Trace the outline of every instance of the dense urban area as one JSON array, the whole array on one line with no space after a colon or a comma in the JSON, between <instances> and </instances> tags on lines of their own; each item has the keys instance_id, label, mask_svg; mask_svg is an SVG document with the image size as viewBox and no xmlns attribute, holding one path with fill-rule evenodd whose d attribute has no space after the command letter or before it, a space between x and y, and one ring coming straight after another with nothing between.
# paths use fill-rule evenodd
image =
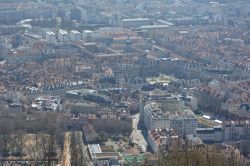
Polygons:
<instances>
[{"instance_id":1,"label":"dense urban area","mask_svg":"<svg viewBox=\"0 0 250 166\"><path fill-rule=\"evenodd\" d=\"M0 0L0 165L6 166L163 166L250 166L250 0L75 0Z\"/></svg>"}]
</instances>

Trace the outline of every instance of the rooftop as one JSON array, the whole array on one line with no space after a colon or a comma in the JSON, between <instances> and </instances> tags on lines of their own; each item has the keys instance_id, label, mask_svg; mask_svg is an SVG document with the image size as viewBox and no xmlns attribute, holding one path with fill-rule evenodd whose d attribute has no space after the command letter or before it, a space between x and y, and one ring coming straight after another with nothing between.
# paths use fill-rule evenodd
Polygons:
<instances>
[{"instance_id":1,"label":"rooftop","mask_svg":"<svg viewBox=\"0 0 250 166\"><path fill-rule=\"evenodd\" d=\"M145 25L147 26L142 26L139 28L144 29L158 29L169 28L169 25Z\"/></svg>"},{"instance_id":2,"label":"rooftop","mask_svg":"<svg viewBox=\"0 0 250 166\"><path fill-rule=\"evenodd\" d=\"M33 108L43 111L47 111L50 110L55 111L57 110L59 105L60 105L60 98L57 96L43 96L36 98L34 103L32 105Z\"/></svg>"},{"instance_id":3,"label":"rooftop","mask_svg":"<svg viewBox=\"0 0 250 166\"><path fill-rule=\"evenodd\" d=\"M81 33L75 30L72 30L71 33L74 34L79 34Z\"/></svg>"},{"instance_id":4,"label":"rooftop","mask_svg":"<svg viewBox=\"0 0 250 166\"><path fill-rule=\"evenodd\" d=\"M130 18L126 19L121 20L124 22L135 21L135 22L138 21L150 21L150 19L146 18Z\"/></svg>"},{"instance_id":5,"label":"rooftop","mask_svg":"<svg viewBox=\"0 0 250 166\"><path fill-rule=\"evenodd\" d=\"M151 102L145 106L144 109L148 111L152 117L157 118L194 118L195 116L195 115L191 109L187 107L183 106L182 105L181 110L177 110L173 112L167 111L163 111L162 108L162 104L157 102Z\"/></svg>"},{"instance_id":6,"label":"rooftop","mask_svg":"<svg viewBox=\"0 0 250 166\"><path fill-rule=\"evenodd\" d=\"M101 146L98 144L89 144L88 147L89 152L92 159L118 159L118 155L114 150L112 146Z\"/></svg>"},{"instance_id":7,"label":"rooftop","mask_svg":"<svg viewBox=\"0 0 250 166\"><path fill-rule=\"evenodd\" d=\"M60 34L64 34L64 35L68 34L67 31L63 30L60 29L59 32Z\"/></svg>"}]
</instances>

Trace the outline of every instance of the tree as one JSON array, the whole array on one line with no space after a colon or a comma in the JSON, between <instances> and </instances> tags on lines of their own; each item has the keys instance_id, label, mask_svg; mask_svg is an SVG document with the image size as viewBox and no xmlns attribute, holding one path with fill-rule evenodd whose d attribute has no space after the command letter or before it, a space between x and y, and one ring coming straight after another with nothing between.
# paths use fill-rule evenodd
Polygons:
<instances>
[{"instance_id":1,"label":"tree","mask_svg":"<svg viewBox=\"0 0 250 166\"><path fill-rule=\"evenodd\" d=\"M11 134L12 134L14 130L14 126L13 124L14 124L13 120L10 116L6 115L2 117L1 116L0 123L0 149L2 153L2 161L4 161L6 156L8 155L9 151L8 152L8 147L10 143L11 138Z\"/></svg>"},{"instance_id":2,"label":"tree","mask_svg":"<svg viewBox=\"0 0 250 166\"><path fill-rule=\"evenodd\" d=\"M158 154L157 163L157 165L162 166L184 166L182 165L189 166L240 166L240 162L238 158L237 159L237 154L233 151L228 155L226 155L214 147L207 146L201 147L203 146L191 146L187 147L187 145L184 149L180 150L177 147L174 151L170 151L166 152L162 151Z\"/></svg>"},{"instance_id":3,"label":"tree","mask_svg":"<svg viewBox=\"0 0 250 166\"><path fill-rule=\"evenodd\" d=\"M25 133L23 131L19 131L15 133L13 137L13 141L12 141L14 145L17 149L17 153L18 153L17 155L21 158L22 158L24 154L23 153L24 147Z\"/></svg>"},{"instance_id":4,"label":"tree","mask_svg":"<svg viewBox=\"0 0 250 166\"><path fill-rule=\"evenodd\" d=\"M103 131L109 134L131 134L132 130L132 122L129 120L123 120L109 119L107 120L103 119L99 119L101 120L96 120L93 124L94 127L98 134L99 133ZM115 124L117 125L114 125Z\"/></svg>"}]
</instances>

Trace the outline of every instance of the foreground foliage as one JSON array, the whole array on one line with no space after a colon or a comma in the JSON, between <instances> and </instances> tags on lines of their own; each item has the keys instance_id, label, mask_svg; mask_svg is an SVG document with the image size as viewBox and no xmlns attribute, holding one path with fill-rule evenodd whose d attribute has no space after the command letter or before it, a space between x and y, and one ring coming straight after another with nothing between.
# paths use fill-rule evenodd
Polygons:
<instances>
[{"instance_id":1,"label":"foreground foliage","mask_svg":"<svg viewBox=\"0 0 250 166\"><path fill-rule=\"evenodd\" d=\"M209 147L205 146L207 147L195 147L187 148L183 150L179 151L178 150L170 152L164 153L162 153L157 157L157 161L156 165L163 166L232 166L249 165L241 156L237 151L233 150L227 150L229 149L223 150L219 150L213 147Z\"/></svg>"}]
</instances>

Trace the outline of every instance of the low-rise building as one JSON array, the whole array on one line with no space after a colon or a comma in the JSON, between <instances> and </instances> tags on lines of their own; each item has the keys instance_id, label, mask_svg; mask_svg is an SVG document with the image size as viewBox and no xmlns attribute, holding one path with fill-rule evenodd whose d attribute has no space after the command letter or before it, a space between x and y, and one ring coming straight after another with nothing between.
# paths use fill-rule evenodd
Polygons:
<instances>
[{"instance_id":1,"label":"low-rise building","mask_svg":"<svg viewBox=\"0 0 250 166\"><path fill-rule=\"evenodd\" d=\"M151 24L151 20L147 18L129 18L127 19L123 19L122 22L122 27L127 28L136 28L142 26L150 25Z\"/></svg>"},{"instance_id":2,"label":"low-rise building","mask_svg":"<svg viewBox=\"0 0 250 166\"><path fill-rule=\"evenodd\" d=\"M197 128L196 131L196 137L199 137L202 141L207 142L222 142L224 139L224 134L222 126L216 126L212 128Z\"/></svg>"},{"instance_id":3,"label":"low-rise building","mask_svg":"<svg viewBox=\"0 0 250 166\"><path fill-rule=\"evenodd\" d=\"M96 91L91 89L82 89L80 90L75 90L67 91L65 95L65 97L69 100L73 100L78 101L83 100L88 101L93 103L97 103L101 105L110 105L112 104L112 100L107 96L102 94L100 94Z\"/></svg>"},{"instance_id":4,"label":"low-rise building","mask_svg":"<svg viewBox=\"0 0 250 166\"><path fill-rule=\"evenodd\" d=\"M153 129L155 130L148 131L148 140L150 147L154 153L156 153L162 150L171 151L171 150L175 150L178 145L182 145L180 144L184 142L183 141L172 129Z\"/></svg>"},{"instance_id":5,"label":"low-rise building","mask_svg":"<svg viewBox=\"0 0 250 166\"><path fill-rule=\"evenodd\" d=\"M114 77L116 81L116 82L120 83L131 84L141 84L145 82L145 78L147 77L158 76L160 71L159 64L160 66L160 61L157 59L150 57L146 57L148 58L142 58L138 59L132 63L122 63L118 64L113 67Z\"/></svg>"},{"instance_id":6,"label":"low-rise building","mask_svg":"<svg viewBox=\"0 0 250 166\"><path fill-rule=\"evenodd\" d=\"M59 105L60 107L60 97L56 96L42 96L37 98L36 97L34 104L33 102L32 107L34 110L43 111L58 111L60 110Z\"/></svg>"},{"instance_id":7,"label":"low-rise building","mask_svg":"<svg viewBox=\"0 0 250 166\"><path fill-rule=\"evenodd\" d=\"M90 144L88 145L88 149L90 156L90 157L94 164L99 165L108 165L111 160L117 160L118 158L118 154L115 152L113 147L111 146L101 146L98 144Z\"/></svg>"},{"instance_id":8,"label":"low-rise building","mask_svg":"<svg viewBox=\"0 0 250 166\"><path fill-rule=\"evenodd\" d=\"M90 113L95 113L97 111L98 107L98 105L94 103L86 102L71 102L67 104L67 107L72 111L70 112L77 113L87 114Z\"/></svg>"}]
</instances>

